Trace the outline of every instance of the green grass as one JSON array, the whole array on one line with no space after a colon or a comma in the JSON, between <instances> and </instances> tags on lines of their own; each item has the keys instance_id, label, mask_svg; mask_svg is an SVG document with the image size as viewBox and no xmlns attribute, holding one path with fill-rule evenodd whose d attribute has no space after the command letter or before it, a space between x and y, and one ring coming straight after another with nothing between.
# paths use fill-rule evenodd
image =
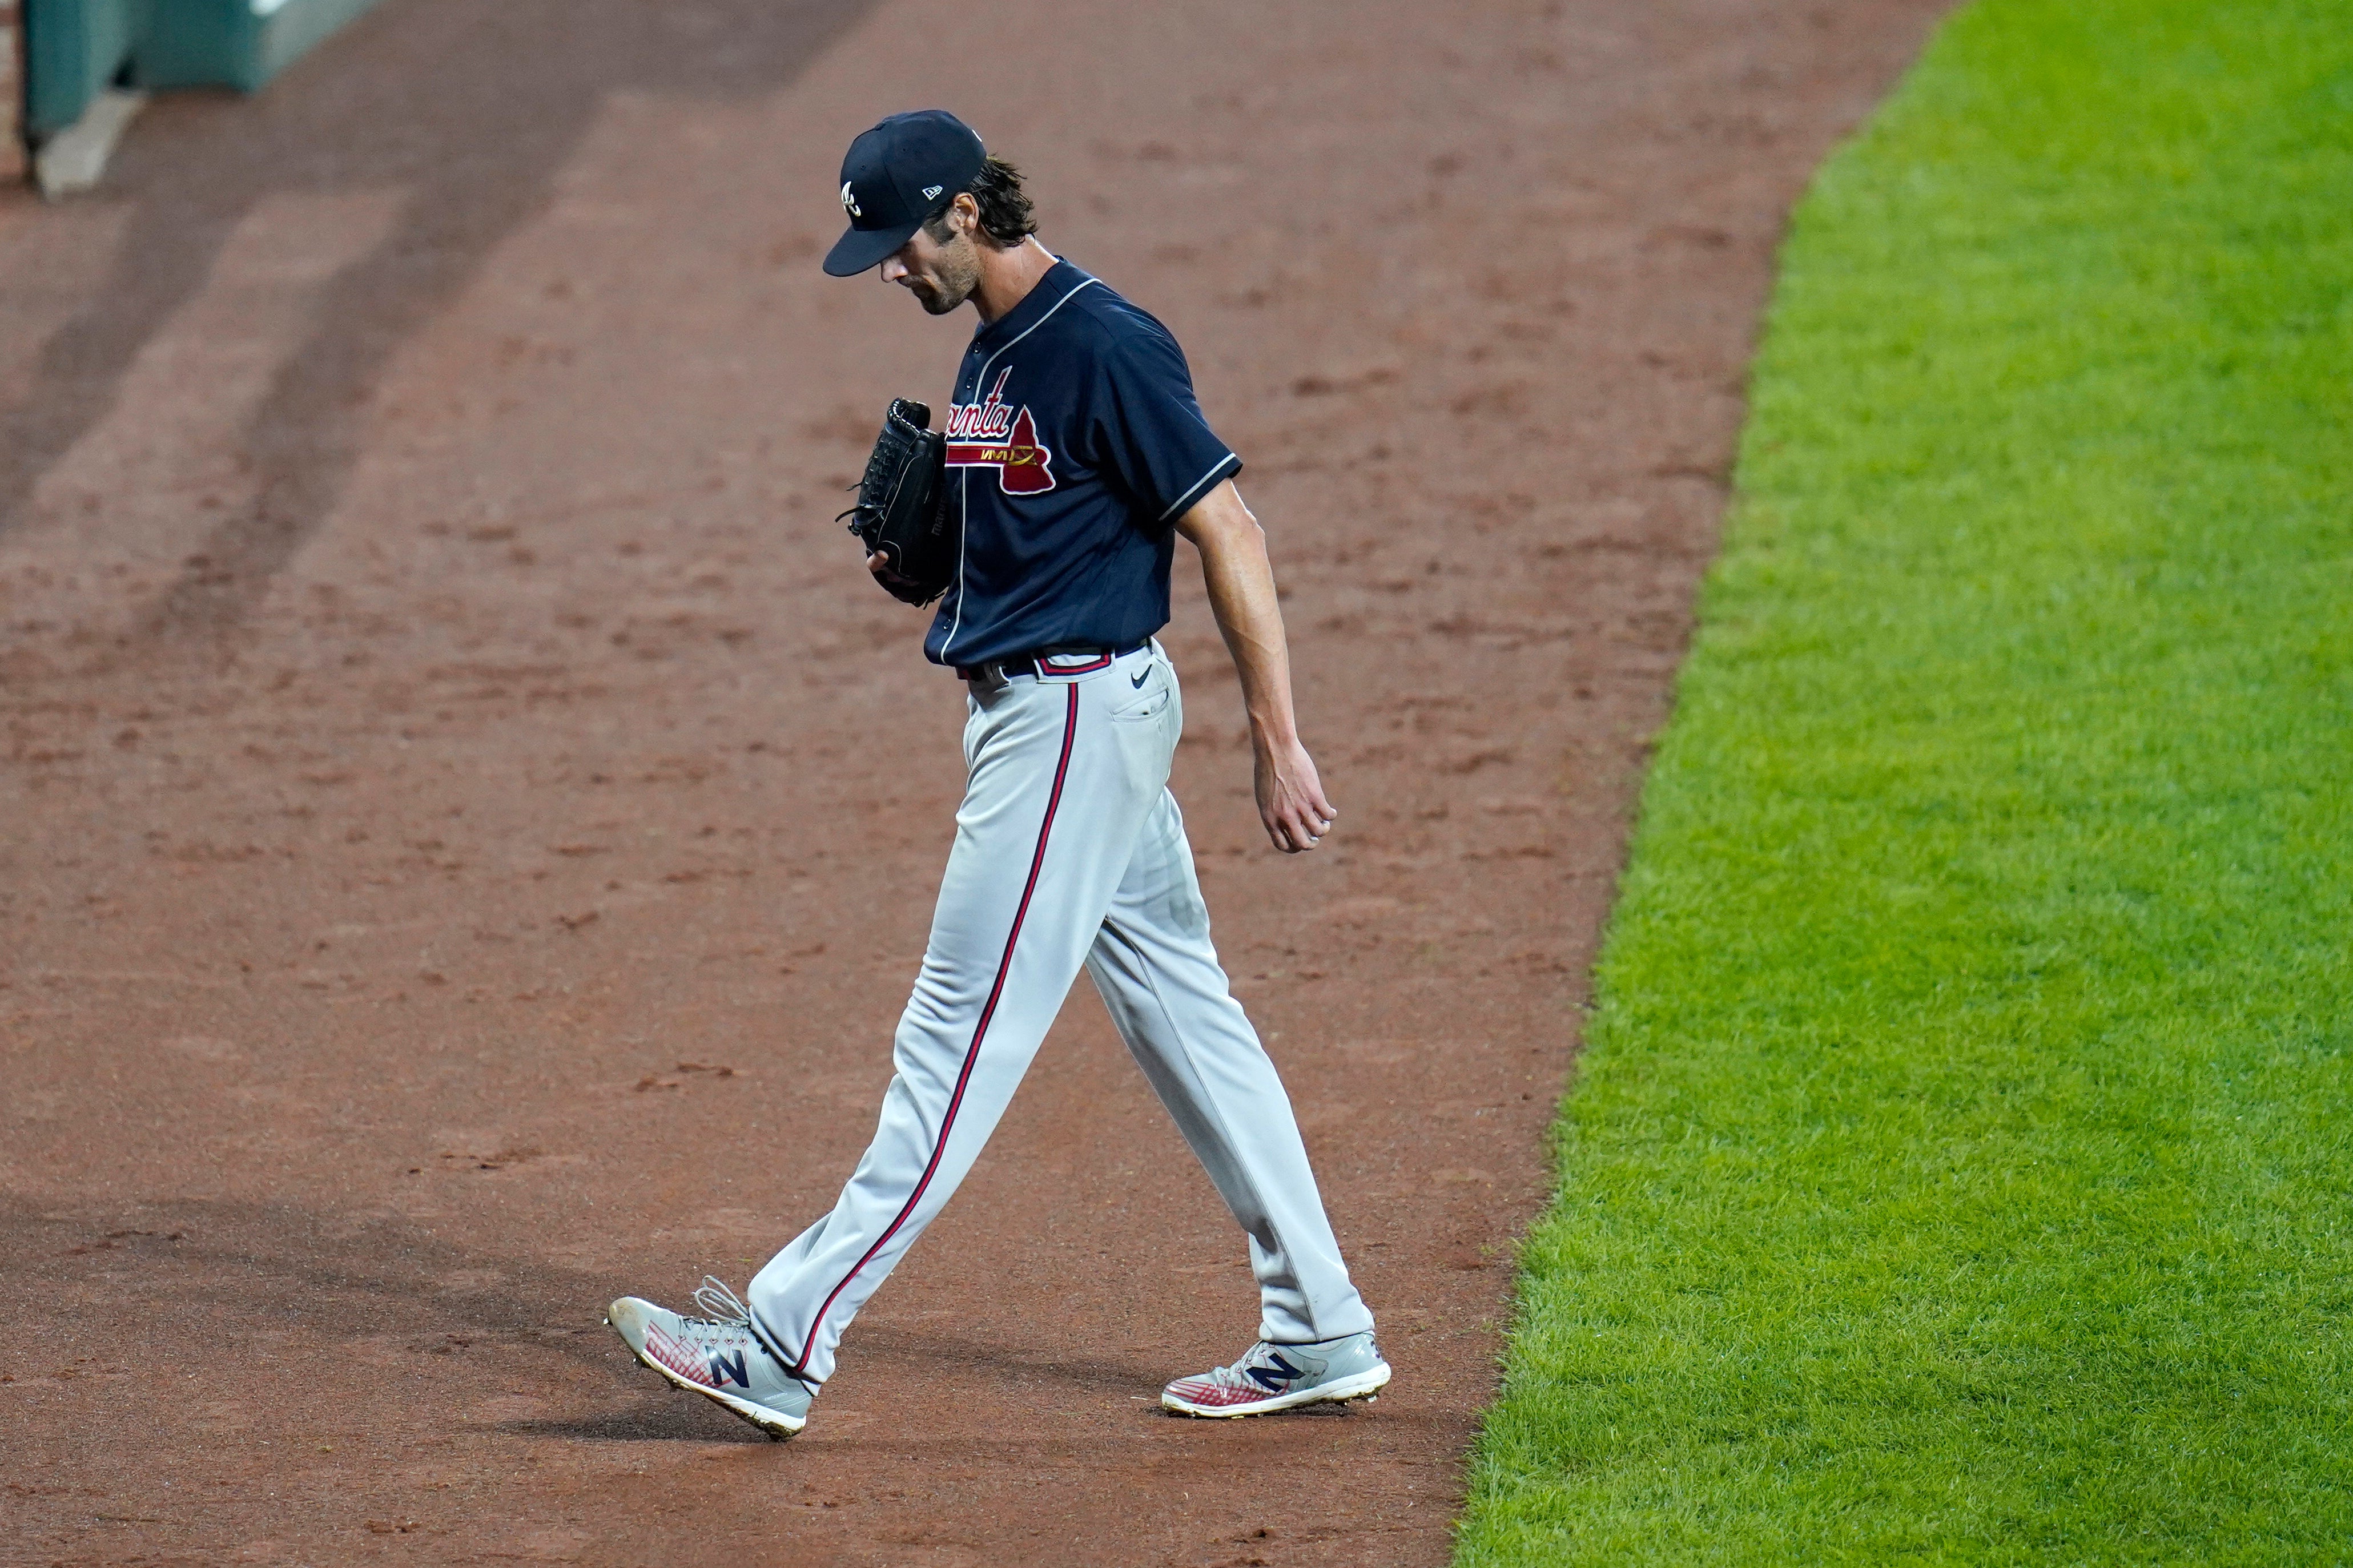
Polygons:
<instances>
[{"instance_id":1,"label":"green grass","mask_svg":"<svg viewBox=\"0 0 2353 1568\"><path fill-rule=\"evenodd\" d=\"M1955 17L1873 126L1826 165L1795 222L1755 382L1734 520L1654 771L1601 967L1587 1054L1558 1129L1559 1196L1529 1241L1504 1393L1476 1451L1459 1563L2353 1561L2353 3L1986 0Z\"/></svg>"}]
</instances>

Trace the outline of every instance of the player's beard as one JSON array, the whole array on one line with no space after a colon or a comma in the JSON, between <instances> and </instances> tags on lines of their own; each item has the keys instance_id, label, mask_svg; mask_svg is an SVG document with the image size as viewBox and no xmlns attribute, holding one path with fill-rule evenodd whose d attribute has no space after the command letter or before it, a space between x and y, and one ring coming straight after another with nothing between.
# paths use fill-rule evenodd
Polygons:
<instances>
[{"instance_id":1,"label":"player's beard","mask_svg":"<svg viewBox=\"0 0 2353 1568\"><path fill-rule=\"evenodd\" d=\"M964 304L977 288L981 273L974 243L966 236L954 246L942 248L933 265L931 279L908 278L908 286L927 313L936 316L950 313Z\"/></svg>"}]
</instances>

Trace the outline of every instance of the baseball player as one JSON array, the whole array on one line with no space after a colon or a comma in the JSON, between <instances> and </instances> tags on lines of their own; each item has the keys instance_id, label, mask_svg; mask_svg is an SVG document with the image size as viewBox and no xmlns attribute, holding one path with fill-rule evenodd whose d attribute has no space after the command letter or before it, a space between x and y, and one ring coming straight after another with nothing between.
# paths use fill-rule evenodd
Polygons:
<instances>
[{"instance_id":1,"label":"baseball player","mask_svg":"<svg viewBox=\"0 0 2353 1568\"><path fill-rule=\"evenodd\" d=\"M631 1296L612 1302L607 1320L646 1365L781 1438L799 1431L849 1323L972 1168L1082 966L1092 977L1129 1048L1244 1230L1263 1306L1258 1342L1236 1363L1168 1384L1163 1406L1189 1415L1236 1416L1374 1395L1391 1377L1326 1217L1284 1088L1219 966L1178 805L1166 785L1183 717L1176 673L1153 635L1167 622L1175 537L1192 542L1247 700L1261 818L1277 849L1312 850L1336 816L1294 725L1284 633L1262 532L1231 482L1242 464L1203 418L1182 350L1160 321L1039 243L1019 174L952 114L930 110L892 116L855 139L841 168L840 199L850 225L824 263L835 277L878 268L935 316L972 304L980 322L965 354L945 429L944 501L962 542L923 650L965 681L967 783L921 971L895 1035L894 1069L873 1140L833 1206L758 1271L743 1300L715 1278L695 1293L702 1315L683 1315Z\"/></svg>"}]
</instances>

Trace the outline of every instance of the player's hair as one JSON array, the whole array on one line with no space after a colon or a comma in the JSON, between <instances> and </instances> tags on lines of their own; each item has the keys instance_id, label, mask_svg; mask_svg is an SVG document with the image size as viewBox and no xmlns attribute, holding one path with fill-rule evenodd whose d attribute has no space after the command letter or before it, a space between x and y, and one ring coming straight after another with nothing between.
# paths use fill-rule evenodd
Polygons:
<instances>
[{"instance_id":1,"label":"player's hair","mask_svg":"<svg viewBox=\"0 0 2353 1568\"><path fill-rule=\"evenodd\" d=\"M1033 205L1024 188L1021 172L1008 161L990 155L962 194L971 194L978 208L980 226L987 242L999 249L1014 246L1037 231ZM923 223L924 232L936 243L944 243L952 237L944 211Z\"/></svg>"}]
</instances>

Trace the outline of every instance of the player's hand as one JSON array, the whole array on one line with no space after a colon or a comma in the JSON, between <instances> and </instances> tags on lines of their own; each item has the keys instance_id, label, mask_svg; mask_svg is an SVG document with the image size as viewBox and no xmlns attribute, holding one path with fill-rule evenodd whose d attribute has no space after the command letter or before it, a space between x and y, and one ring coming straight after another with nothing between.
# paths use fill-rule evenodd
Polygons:
<instances>
[{"instance_id":1,"label":"player's hand","mask_svg":"<svg viewBox=\"0 0 2353 1568\"><path fill-rule=\"evenodd\" d=\"M1285 744L1261 744L1255 748L1254 785L1261 819L1274 847L1287 854L1312 850L1330 830L1338 813L1325 796L1314 763L1303 746L1294 740Z\"/></svg>"},{"instance_id":2,"label":"player's hand","mask_svg":"<svg viewBox=\"0 0 2353 1568\"><path fill-rule=\"evenodd\" d=\"M893 597L898 596L895 590L899 587L912 585L909 581L892 569L888 556L880 551L870 554L866 562L871 574L886 591L893 592Z\"/></svg>"}]
</instances>

